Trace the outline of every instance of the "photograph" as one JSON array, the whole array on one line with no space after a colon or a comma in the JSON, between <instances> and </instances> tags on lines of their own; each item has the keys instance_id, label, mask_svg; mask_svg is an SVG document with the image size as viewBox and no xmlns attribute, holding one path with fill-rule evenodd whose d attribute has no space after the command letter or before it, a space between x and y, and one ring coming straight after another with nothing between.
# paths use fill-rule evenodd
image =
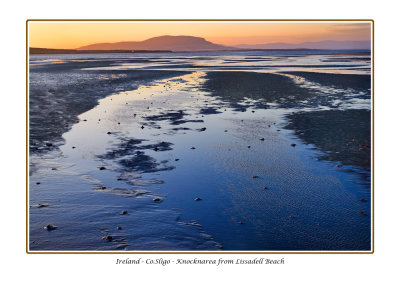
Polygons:
<instances>
[{"instance_id":1,"label":"photograph","mask_svg":"<svg viewBox=\"0 0 400 283\"><path fill-rule=\"evenodd\" d=\"M179 253L334 253L373 254L374 247L374 20L144 20L51 20L27 19L26 24L26 82L27 124L26 253Z\"/></svg>"}]
</instances>

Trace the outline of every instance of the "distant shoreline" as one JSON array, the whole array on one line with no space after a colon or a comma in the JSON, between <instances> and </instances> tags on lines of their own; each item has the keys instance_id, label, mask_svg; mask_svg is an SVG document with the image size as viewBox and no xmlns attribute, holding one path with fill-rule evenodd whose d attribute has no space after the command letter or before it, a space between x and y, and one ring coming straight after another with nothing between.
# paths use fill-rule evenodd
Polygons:
<instances>
[{"instance_id":1,"label":"distant shoreline","mask_svg":"<svg viewBox=\"0 0 400 283\"><path fill-rule=\"evenodd\" d=\"M41 48L29 47L29 55L47 55L56 54L60 55L65 54L109 54L113 53L120 54L125 54L148 53L180 53L199 52L203 53L214 52L252 52L269 51L273 52L280 51L317 51L324 52L331 53L328 51L344 51L340 53L331 54L334 55L357 54L371 54L371 50L347 50L325 49L309 49L305 48L289 49L247 49L229 50L225 50L195 51L183 51L161 50L88 50L66 49L55 49Z\"/></svg>"}]
</instances>

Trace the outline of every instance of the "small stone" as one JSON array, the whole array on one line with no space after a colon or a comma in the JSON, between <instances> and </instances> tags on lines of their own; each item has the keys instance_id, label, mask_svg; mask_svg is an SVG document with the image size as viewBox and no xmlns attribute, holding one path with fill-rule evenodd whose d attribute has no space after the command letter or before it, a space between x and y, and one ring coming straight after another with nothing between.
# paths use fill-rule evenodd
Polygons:
<instances>
[{"instance_id":1,"label":"small stone","mask_svg":"<svg viewBox=\"0 0 400 283\"><path fill-rule=\"evenodd\" d=\"M199 130L201 131L205 131L206 129L206 127L204 127Z\"/></svg>"},{"instance_id":2,"label":"small stone","mask_svg":"<svg viewBox=\"0 0 400 283\"><path fill-rule=\"evenodd\" d=\"M42 184L40 182L36 182L36 185Z\"/></svg>"},{"instance_id":3,"label":"small stone","mask_svg":"<svg viewBox=\"0 0 400 283\"><path fill-rule=\"evenodd\" d=\"M252 178L256 178L260 177L255 175L253 176L252 177Z\"/></svg>"},{"instance_id":4,"label":"small stone","mask_svg":"<svg viewBox=\"0 0 400 283\"><path fill-rule=\"evenodd\" d=\"M117 230L122 230L123 228L121 226L117 226Z\"/></svg>"},{"instance_id":5,"label":"small stone","mask_svg":"<svg viewBox=\"0 0 400 283\"><path fill-rule=\"evenodd\" d=\"M82 120L86 122L87 120L86 119Z\"/></svg>"},{"instance_id":6,"label":"small stone","mask_svg":"<svg viewBox=\"0 0 400 283\"><path fill-rule=\"evenodd\" d=\"M191 149L197 149L195 147L191 147Z\"/></svg>"},{"instance_id":7,"label":"small stone","mask_svg":"<svg viewBox=\"0 0 400 283\"><path fill-rule=\"evenodd\" d=\"M261 142L262 141L266 140L264 138L260 138Z\"/></svg>"},{"instance_id":8,"label":"small stone","mask_svg":"<svg viewBox=\"0 0 400 283\"><path fill-rule=\"evenodd\" d=\"M251 148L251 146L248 146L248 148Z\"/></svg>"},{"instance_id":9,"label":"small stone","mask_svg":"<svg viewBox=\"0 0 400 283\"><path fill-rule=\"evenodd\" d=\"M38 207L39 208L46 207L50 206L47 204L38 204L37 208Z\"/></svg>"},{"instance_id":10,"label":"small stone","mask_svg":"<svg viewBox=\"0 0 400 283\"><path fill-rule=\"evenodd\" d=\"M264 190L268 189L265 185Z\"/></svg>"},{"instance_id":11,"label":"small stone","mask_svg":"<svg viewBox=\"0 0 400 283\"><path fill-rule=\"evenodd\" d=\"M111 242L113 239L113 237L109 235L105 235L107 236L103 236L102 240L103 239Z\"/></svg>"},{"instance_id":12,"label":"small stone","mask_svg":"<svg viewBox=\"0 0 400 283\"><path fill-rule=\"evenodd\" d=\"M293 147L295 147L297 145L293 143L293 144L290 145Z\"/></svg>"},{"instance_id":13,"label":"small stone","mask_svg":"<svg viewBox=\"0 0 400 283\"><path fill-rule=\"evenodd\" d=\"M50 224L45 226L44 225L44 229L48 230L49 231L57 229L59 227Z\"/></svg>"},{"instance_id":14,"label":"small stone","mask_svg":"<svg viewBox=\"0 0 400 283\"><path fill-rule=\"evenodd\" d=\"M144 126L142 124L141 129L144 129Z\"/></svg>"},{"instance_id":15,"label":"small stone","mask_svg":"<svg viewBox=\"0 0 400 283\"><path fill-rule=\"evenodd\" d=\"M103 170L107 169L103 166L99 167L99 170Z\"/></svg>"},{"instance_id":16,"label":"small stone","mask_svg":"<svg viewBox=\"0 0 400 283\"><path fill-rule=\"evenodd\" d=\"M46 143L46 146L50 147L54 144L51 143Z\"/></svg>"},{"instance_id":17,"label":"small stone","mask_svg":"<svg viewBox=\"0 0 400 283\"><path fill-rule=\"evenodd\" d=\"M197 197L193 200L198 201L203 200L201 198Z\"/></svg>"},{"instance_id":18,"label":"small stone","mask_svg":"<svg viewBox=\"0 0 400 283\"><path fill-rule=\"evenodd\" d=\"M73 146L72 145L72 149L75 149L77 147Z\"/></svg>"},{"instance_id":19,"label":"small stone","mask_svg":"<svg viewBox=\"0 0 400 283\"><path fill-rule=\"evenodd\" d=\"M158 151L159 149L160 148L156 147L155 146L154 151Z\"/></svg>"},{"instance_id":20,"label":"small stone","mask_svg":"<svg viewBox=\"0 0 400 283\"><path fill-rule=\"evenodd\" d=\"M107 132L108 135L112 134L110 133L112 132Z\"/></svg>"},{"instance_id":21,"label":"small stone","mask_svg":"<svg viewBox=\"0 0 400 283\"><path fill-rule=\"evenodd\" d=\"M177 158L176 157L175 161L179 161L181 159Z\"/></svg>"},{"instance_id":22,"label":"small stone","mask_svg":"<svg viewBox=\"0 0 400 283\"><path fill-rule=\"evenodd\" d=\"M119 214L124 215L128 214L129 213L125 210L124 210Z\"/></svg>"},{"instance_id":23,"label":"small stone","mask_svg":"<svg viewBox=\"0 0 400 283\"><path fill-rule=\"evenodd\" d=\"M153 201L156 202L161 202L162 200L163 199L156 197L158 198L154 198Z\"/></svg>"}]
</instances>

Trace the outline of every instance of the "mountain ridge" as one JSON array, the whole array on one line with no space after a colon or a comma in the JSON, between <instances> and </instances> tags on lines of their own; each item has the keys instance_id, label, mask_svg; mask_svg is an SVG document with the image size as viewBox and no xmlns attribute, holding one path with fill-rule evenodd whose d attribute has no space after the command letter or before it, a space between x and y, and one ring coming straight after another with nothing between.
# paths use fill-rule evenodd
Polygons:
<instances>
[{"instance_id":1,"label":"mountain ridge","mask_svg":"<svg viewBox=\"0 0 400 283\"><path fill-rule=\"evenodd\" d=\"M162 36L150 38L143 41L126 41L111 43L99 43L83 46L76 49L79 50L148 50L182 51L222 51L237 50L238 48L234 47L215 44L205 39L200 37L188 36L174 36L166 35Z\"/></svg>"}]
</instances>

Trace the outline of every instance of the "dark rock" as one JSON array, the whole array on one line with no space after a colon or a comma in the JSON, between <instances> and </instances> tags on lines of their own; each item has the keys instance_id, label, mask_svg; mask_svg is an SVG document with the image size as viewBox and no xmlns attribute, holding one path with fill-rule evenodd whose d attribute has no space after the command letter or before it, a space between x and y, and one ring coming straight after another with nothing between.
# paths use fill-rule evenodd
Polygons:
<instances>
[{"instance_id":1,"label":"dark rock","mask_svg":"<svg viewBox=\"0 0 400 283\"><path fill-rule=\"evenodd\" d=\"M195 147L191 147L191 149L197 149Z\"/></svg>"},{"instance_id":2,"label":"dark rock","mask_svg":"<svg viewBox=\"0 0 400 283\"><path fill-rule=\"evenodd\" d=\"M45 226L44 225L44 229L48 230L49 231L57 229L58 227L54 225L49 224Z\"/></svg>"},{"instance_id":3,"label":"dark rock","mask_svg":"<svg viewBox=\"0 0 400 283\"><path fill-rule=\"evenodd\" d=\"M36 182L36 185L42 184L40 182Z\"/></svg>"},{"instance_id":4,"label":"dark rock","mask_svg":"<svg viewBox=\"0 0 400 283\"><path fill-rule=\"evenodd\" d=\"M108 135L113 134L111 132L107 132Z\"/></svg>"},{"instance_id":5,"label":"dark rock","mask_svg":"<svg viewBox=\"0 0 400 283\"><path fill-rule=\"evenodd\" d=\"M196 196L195 201L198 201L203 200L201 198L197 197Z\"/></svg>"},{"instance_id":6,"label":"dark rock","mask_svg":"<svg viewBox=\"0 0 400 283\"><path fill-rule=\"evenodd\" d=\"M105 235L107 236L103 236L102 240L103 239L107 241L110 241L110 243L113 239L114 238L110 235Z\"/></svg>"},{"instance_id":7,"label":"dark rock","mask_svg":"<svg viewBox=\"0 0 400 283\"><path fill-rule=\"evenodd\" d=\"M177 158L176 157L175 161L179 161L181 159Z\"/></svg>"},{"instance_id":8,"label":"dark rock","mask_svg":"<svg viewBox=\"0 0 400 283\"><path fill-rule=\"evenodd\" d=\"M100 169L98 170L105 170L107 168L103 166L102 166L98 168Z\"/></svg>"},{"instance_id":9,"label":"dark rock","mask_svg":"<svg viewBox=\"0 0 400 283\"><path fill-rule=\"evenodd\" d=\"M259 178L259 176L255 175L253 176L251 177L253 178Z\"/></svg>"},{"instance_id":10,"label":"dark rock","mask_svg":"<svg viewBox=\"0 0 400 283\"><path fill-rule=\"evenodd\" d=\"M144 129L144 126L142 124L141 129Z\"/></svg>"},{"instance_id":11,"label":"dark rock","mask_svg":"<svg viewBox=\"0 0 400 283\"><path fill-rule=\"evenodd\" d=\"M54 144L51 143L46 143L46 146L50 147Z\"/></svg>"},{"instance_id":12,"label":"dark rock","mask_svg":"<svg viewBox=\"0 0 400 283\"><path fill-rule=\"evenodd\" d=\"M152 200L155 202L161 202L162 200L163 199L157 197Z\"/></svg>"},{"instance_id":13,"label":"dark rock","mask_svg":"<svg viewBox=\"0 0 400 283\"><path fill-rule=\"evenodd\" d=\"M121 226L117 226L117 230L122 230L123 228Z\"/></svg>"},{"instance_id":14,"label":"dark rock","mask_svg":"<svg viewBox=\"0 0 400 283\"><path fill-rule=\"evenodd\" d=\"M293 147L295 147L297 145L293 143L293 144L290 145Z\"/></svg>"},{"instance_id":15,"label":"dark rock","mask_svg":"<svg viewBox=\"0 0 400 283\"><path fill-rule=\"evenodd\" d=\"M124 215L128 214L129 213L125 210L124 210L119 214Z\"/></svg>"},{"instance_id":16,"label":"dark rock","mask_svg":"<svg viewBox=\"0 0 400 283\"><path fill-rule=\"evenodd\" d=\"M260 138L261 142L262 141L266 140L264 138Z\"/></svg>"}]
</instances>

